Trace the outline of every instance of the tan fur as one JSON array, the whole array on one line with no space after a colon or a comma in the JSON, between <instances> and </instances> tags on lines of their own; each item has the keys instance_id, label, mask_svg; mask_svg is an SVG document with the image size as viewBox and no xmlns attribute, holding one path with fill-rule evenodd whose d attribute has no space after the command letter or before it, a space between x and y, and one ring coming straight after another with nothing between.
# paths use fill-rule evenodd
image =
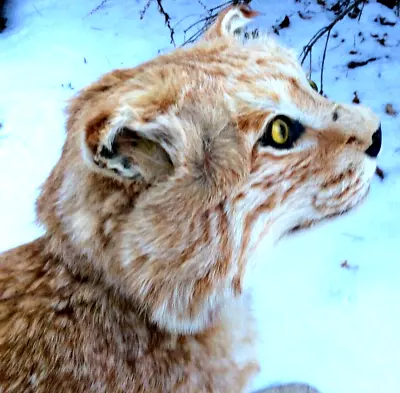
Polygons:
<instances>
[{"instance_id":1,"label":"tan fur","mask_svg":"<svg viewBox=\"0 0 400 393\"><path fill-rule=\"evenodd\" d=\"M112 71L79 93L69 105L66 140L61 158L46 181L37 203L38 220L47 232L42 238L7 252L0 257L0 390L9 393L36 392L123 392L242 393L248 391L252 377L258 371L257 342L246 285L246 274L251 269L253 252L261 240L272 243L291 229L343 212L359 203L367 193L376 162L364 154L380 122L367 108L333 103L313 91L293 54L267 38L242 42L237 33L256 12L242 6L224 11L202 40L192 47L180 49L132 69ZM259 144L269 122L278 114L283 114L302 123L306 130L293 148L283 151ZM308 386L295 384L273 388L267 392L292 393L307 392Z\"/></svg>"}]
</instances>

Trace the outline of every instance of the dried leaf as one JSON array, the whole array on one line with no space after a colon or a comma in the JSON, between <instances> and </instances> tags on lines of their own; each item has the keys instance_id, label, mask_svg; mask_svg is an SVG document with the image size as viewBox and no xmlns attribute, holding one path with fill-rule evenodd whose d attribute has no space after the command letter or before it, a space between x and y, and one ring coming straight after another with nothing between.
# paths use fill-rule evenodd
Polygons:
<instances>
[{"instance_id":1,"label":"dried leaf","mask_svg":"<svg viewBox=\"0 0 400 393\"><path fill-rule=\"evenodd\" d=\"M371 62L375 61L378 59L375 57L368 59L364 61L352 61L347 64L348 68L353 69L355 68L364 66Z\"/></svg>"},{"instance_id":2,"label":"dried leaf","mask_svg":"<svg viewBox=\"0 0 400 393\"><path fill-rule=\"evenodd\" d=\"M376 170L375 172L378 177L382 180L384 180L385 176L385 174L383 170L379 167L377 166Z\"/></svg>"},{"instance_id":3,"label":"dried leaf","mask_svg":"<svg viewBox=\"0 0 400 393\"><path fill-rule=\"evenodd\" d=\"M389 21L384 17L378 16L380 17L375 18L374 20L375 22L379 22L381 25L386 26L395 26L396 24L396 22L393 22Z\"/></svg>"},{"instance_id":4,"label":"dried leaf","mask_svg":"<svg viewBox=\"0 0 400 393\"><path fill-rule=\"evenodd\" d=\"M346 268L346 269L350 268L350 265L349 265L347 260L343 261L340 265L342 268Z\"/></svg>"},{"instance_id":5,"label":"dried leaf","mask_svg":"<svg viewBox=\"0 0 400 393\"><path fill-rule=\"evenodd\" d=\"M339 1L333 5L332 6L330 9L330 11L332 11L336 13L340 12L341 8L341 2Z\"/></svg>"},{"instance_id":6,"label":"dried leaf","mask_svg":"<svg viewBox=\"0 0 400 393\"><path fill-rule=\"evenodd\" d=\"M357 94L357 92L352 93L354 94L354 97L352 101L354 104L360 104L360 100Z\"/></svg>"},{"instance_id":7,"label":"dried leaf","mask_svg":"<svg viewBox=\"0 0 400 393\"><path fill-rule=\"evenodd\" d=\"M304 20L308 20L312 19L312 16L306 15L299 11L298 10L298 14L300 18Z\"/></svg>"},{"instance_id":8,"label":"dried leaf","mask_svg":"<svg viewBox=\"0 0 400 393\"><path fill-rule=\"evenodd\" d=\"M385 108L385 112L389 115L395 117L393 116L397 116L398 113L397 112L394 108L392 104L388 103L389 104L386 104Z\"/></svg>"},{"instance_id":9,"label":"dried leaf","mask_svg":"<svg viewBox=\"0 0 400 393\"><path fill-rule=\"evenodd\" d=\"M385 38L380 38L382 39L377 39L377 42L382 46L386 46L386 43Z\"/></svg>"},{"instance_id":10,"label":"dried leaf","mask_svg":"<svg viewBox=\"0 0 400 393\"><path fill-rule=\"evenodd\" d=\"M340 265L343 269L356 271L360 268L359 267L358 265L350 265L348 262L348 260L344 260Z\"/></svg>"},{"instance_id":11,"label":"dried leaf","mask_svg":"<svg viewBox=\"0 0 400 393\"><path fill-rule=\"evenodd\" d=\"M361 10L357 5L348 15L351 19L356 19L360 14Z\"/></svg>"},{"instance_id":12,"label":"dried leaf","mask_svg":"<svg viewBox=\"0 0 400 393\"><path fill-rule=\"evenodd\" d=\"M290 20L288 16L286 15L282 22L279 25L280 29L283 29L289 27L290 23Z\"/></svg>"}]
</instances>

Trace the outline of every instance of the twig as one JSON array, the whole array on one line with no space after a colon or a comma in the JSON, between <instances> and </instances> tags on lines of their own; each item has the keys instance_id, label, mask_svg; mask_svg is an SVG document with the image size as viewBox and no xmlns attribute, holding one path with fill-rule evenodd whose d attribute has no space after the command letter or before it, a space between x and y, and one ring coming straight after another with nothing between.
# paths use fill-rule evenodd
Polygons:
<instances>
[{"instance_id":1,"label":"twig","mask_svg":"<svg viewBox=\"0 0 400 393\"><path fill-rule=\"evenodd\" d=\"M199 20L195 22L187 28L184 31L185 36L187 32L196 26L202 23L203 23L203 26L187 39L185 39L184 43L181 45L183 46L189 43L191 43L195 41L203 34L210 24L214 21L217 16L217 14L213 15L210 15Z\"/></svg>"},{"instance_id":2,"label":"twig","mask_svg":"<svg viewBox=\"0 0 400 393\"><path fill-rule=\"evenodd\" d=\"M86 16L90 16L99 10L108 0L103 0L99 5L90 11L90 13Z\"/></svg>"},{"instance_id":3,"label":"twig","mask_svg":"<svg viewBox=\"0 0 400 393\"><path fill-rule=\"evenodd\" d=\"M326 40L323 54L321 70L320 83L320 93L322 96L323 92L323 83L324 67L326 55L328 43L330 36L331 30L329 30L327 36ZM311 52L310 53L311 55Z\"/></svg>"},{"instance_id":4,"label":"twig","mask_svg":"<svg viewBox=\"0 0 400 393\"><path fill-rule=\"evenodd\" d=\"M250 0L230 0L225 2L211 8L206 11L207 15L188 26L184 31L184 35L186 36L186 34L197 26L201 24L203 25L188 38L184 40L182 46L185 46L186 44L195 42L207 29L215 20L217 18L219 11L229 5L248 4L252 1Z\"/></svg>"},{"instance_id":5,"label":"twig","mask_svg":"<svg viewBox=\"0 0 400 393\"><path fill-rule=\"evenodd\" d=\"M356 7L360 4L366 0L356 0L337 16L333 22L318 31L311 39L306 46L304 46L303 50L300 55L301 59L301 64L303 64L309 53L310 53L311 49L320 38L332 30L334 26Z\"/></svg>"},{"instance_id":6,"label":"twig","mask_svg":"<svg viewBox=\"0 0 400 393\"><path fill-rule=\"evenodd\" d=\"M173 26L175 30L182 22L183 22L189 18L191 18L195 16L198 16L198 14L189 14L185 16L181 19Z\"/></svg>"},{"instance_id":7,"label":"twig","mask_svg":"<svg viewBox=\"0 0 400 393\"><path fill-rule=\"evenodd\" d=\"M33 2L32 5L36 12L42 17L43 17L43 15L37 8Z\"/></svg>"},{"instance_id":8,"label":"twig","mask_svg":"<svg viewBox=\"0 0 400 393\"><path fill-rule=\"evenodd\" d=\"M361 8L360 12L358 16L358 22L360 21L364 8L364 7L366 3L366 1L364 1Z\"/></svg>"},{"instance_id":9,"label":"twig","mask_svg":"<svg viewBox=\"0 0 400 393\"><path fill-rule=\"evenodd\" d=\"M139 15L140 15L140 19L141 21L144 17L148 9L153 1L154 0L148 0L145 4L143 8L140 12Z\"/></svg>"},{"instance_id":10,"label":"twig","mask_svg":"<svg viewBox=\"0 0 400 393\"><path fill-rule=\"evenodd\" d=\"M201 19L200 19L192 24L184 30L184 34L185 34L191 29L197 25L203 22L206 22L210 20L212 20L217 16L211 15L213 16L207 16Z\"/></svg>"},{"instance_id":11,"label":"twig","mask_svg":"<svg viewBox=\"0 0 400 393\"><path fill-rule=\"evenodd\" d=\"M171 19L169 15L164 9L162 4L162 0L157 0L157 3L159 11L164 17L165 19L165 24L168 28L170 32L170 43L176 46L175 42L174 37L175 32L170 23Z\"/></svg>"},{"instance_id":12,"label":"twig","mask_svg":"<svg viewBox=\"0 0 400 393\"><path fill-rule=\"evenodd\" d=\"M198 4L206 11L207 11L207 7L206 6L201 0L197 0Z\"/></svg>"},{"instance_id":13,"label":"twig","mask_svg":"<svg viewBox=\"0 0 400 393\"><path fill-rule=\"evenodd\" d=\"M239 3L239 1L235 1L229 0L231 1L228 1L219 5L209 9L208 11L209 13L213 13L213 12L230 4L234 4L235 5Z\"/></svg>"},{"instance_id":14,"label":"twig","mask_svg":"<svg viewBox=\"0 0 400 393\"><path fill-rule=\"evenodd\" d=\"M355 68L364 66L371 62L373 62L377 60L379 58L373 57L363 61L352 61L347 64L347 66L349 69L353 69Z\"/></svg>"}]
</instances>

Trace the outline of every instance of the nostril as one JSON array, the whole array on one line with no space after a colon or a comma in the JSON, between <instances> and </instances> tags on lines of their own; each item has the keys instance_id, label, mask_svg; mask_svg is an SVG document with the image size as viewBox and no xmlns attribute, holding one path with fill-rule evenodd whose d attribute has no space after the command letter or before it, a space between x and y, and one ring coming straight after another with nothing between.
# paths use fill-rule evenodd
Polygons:
<instances>
[{"instance_id":1,"label":"nostril","mask_svg":"<svg viewBox=\"0 0 400 393\"><path fill-rule=\"evenodd\" d=\"M372 143L365 152L369 157L375 158L377 157L381 149L382 141L382 134L381 127L380 125L378 129L372 136Z\"/></svg>"}]
</instances>

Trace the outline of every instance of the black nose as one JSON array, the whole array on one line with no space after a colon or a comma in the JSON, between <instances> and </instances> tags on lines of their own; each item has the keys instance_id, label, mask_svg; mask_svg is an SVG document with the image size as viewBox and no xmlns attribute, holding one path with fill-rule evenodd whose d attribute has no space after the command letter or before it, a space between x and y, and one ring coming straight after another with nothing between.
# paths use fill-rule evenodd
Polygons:
<instances>
[{"instance_id":1,"label":"black nose","mask_svg":"<svg viewBox=\"0 0 400 393\"><path fill-rule=\"evenodd\" d=\"M381 149L382 141L382 134L381 127L380 125L378 129L372 136L372 143L369 147L365 152L369 157L375 158L377 157Z\"/></svg>"}]
</instances>

